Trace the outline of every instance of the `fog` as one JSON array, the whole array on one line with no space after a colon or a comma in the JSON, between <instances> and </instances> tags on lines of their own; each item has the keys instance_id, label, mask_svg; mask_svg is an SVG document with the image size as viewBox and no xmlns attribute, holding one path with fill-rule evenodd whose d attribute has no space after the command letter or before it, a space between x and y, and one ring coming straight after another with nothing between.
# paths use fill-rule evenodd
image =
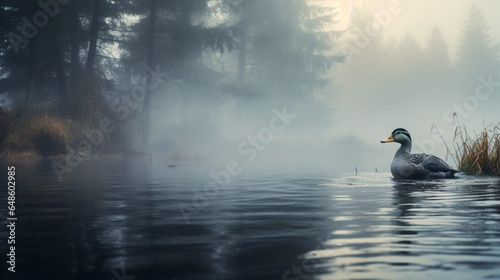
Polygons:
<instances>
[{"instance_id":1,"label":"fog","mask_svg":"<svg viewBox=\"0 0 500 280\"><path fill-rule=\"evenodd\" d=\"M81 127L92 129L105 117L117 125L118 130L107 138L116 147L179 160L218 160L222 166L232 160L254 167L273 170L332 172L387 172L398 144L380 144L396 127L406 128L412 134L414 152L434 153L456 167L446 148L454 151L454 137L457 126L463 126L472 134L500 121L499 48L500 21L497 15L500 3L494 0L472 1L349 0L335 1L276 0L270 1L213 0L187 1L150 1L147 6L135 1L123 2L97 0L91 5L85 1L75 1L48 9L35 3L25 6L10 2L0 7L5 19L0 26L7 37L1 44L0 105L30 112L54 111L84 123ZM32 17L35 9L39 16L49 10L45 17Z\"/></svg>"},{"instance_id":2,"label":"fog","mask_svg":"<svg viewBox=\"0 0 500 280\"><path fill-rule=\"evenodd\" d=\"M352 58L351 63L358 63L363 66L353 66L348 63L337 66L334 72L340 89L336 95L336 102L346 106L338 106L333 114L338 121L337 126L340 134L351 133L365 140L374 150L384 154L384 161L389 162L387 156L396 148L377 145L373 136L383 131L390 132L392 128L403 127L409 130L413 137L413 151L434 153L443 158L446 154L446 148L437 132L439 130L445 141L452 150L456 122L453 121L452 114L454 111L461 117L459 122L471 131L479 131L489 124L498 124L500 117L498 87L498 60L495 67L481 63L482 54L478 54L466 63L460 58L459 49L464 39L464 23L468 20L471 6L474 2L484 14L484 20L489 29L485 28L490 35L492 45L498 44L498 38L495 34L500 34L500 23L493 12L500 6L496 1L441 1L437 2L425 1L402 1L401 12L393 17L380 36L382 39L374 38L371 46L378 48L377 44L385 44L386 52L380 52L380 57L361 52ZM420 65L434 49L429 39L435 27L440 29L447 46L451 66L454 70L441 70L439 64ZM408 36L412 36L420 47L411 51L415 56L394 60L395 52L401 52ZM496 86L485 93L484 99L475 95L476 87L484 84L477 78L482 75L486 80L489 75ZM387 1L367 1L356 4L354 8L364 6L377 13L387 8ZM359 70L367 75L363 78L353 72ZM465 74L456 76L453 71L461 71ZM498 53L496 52L490 60L498 59ZM454 165L453 159L448 158L448 162ZM406 47L416 47L406 43Z\"/></svg>"},{"instance_id":3,"label":"fog","mask_svg":"<svg viewBox=\"0 0 500 280\"><path fill-rule=\"evenodd\" d=\"M154 113L153 148L170 152L181 151L244 161L248 158L237 150L239 145L269 126L273 109L286 110L296 115L282 131L274 135L261 151L247 163L281 168L304 168L321 172L354 172L355 166L360 172L387 171L398 144L380 144L396 127L405 127L413 136L413 152L424 152L436 154L456 166L436 131L440 131L443 138L452 150L454 133L457 122L453 120L453 112L459 114L461 123L472 133L500 120L498 85L498 71L491 71L491 64L481 65L482 54L478 54L470 67L458 58L461 40L465 40L464 30L473 2L483 14L492 47L497 45L500 32L500 21L495 13L500 7L498 1L401 1L401 11L390 20L379 35L370 38L369 44L348 55L344 62L336 63L328 73L332 81L325 87L305 97L297 98L278 89L260 88L252 96L218 93L215 103L213 96L207 97L205 90L192 91L170 85L165 88L158 101L163 110ZM338 21L332 28L344 31L338 41L340 45L355 41L362 24L369 24L370 17L387 9L388 1L329 1L340 12L334 17ZM431 34L437 26L448 48L443 55L448 56L449 65L444 65L439 61L429 59L429 55L436 46L430 45ZM489 78L494 86L490 94L479 97L474 96L476 87ZM228 55L218 58L228 66L235 57ZM337 45L334 52L342 54L342 48ZM498 52L494 52L494 58L498 59ZM361 13L366 19L358 19ZM498 60L493 65L498 68Z\"/></svg>"}]
</instances>

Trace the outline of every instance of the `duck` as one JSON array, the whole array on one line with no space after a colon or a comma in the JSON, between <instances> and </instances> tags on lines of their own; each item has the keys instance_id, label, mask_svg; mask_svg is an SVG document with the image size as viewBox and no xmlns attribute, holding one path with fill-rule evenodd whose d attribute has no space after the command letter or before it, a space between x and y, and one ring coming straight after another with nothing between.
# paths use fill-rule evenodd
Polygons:
<instances>
[{"instance_id":1,"label":"duck","mask_svg":"<svg viewBox=\"0 0 500 280\"><path fill-rule=\"evenodd\" d=\"M401 144L400 148L396 152L393 160L391 164L391 172L395 179L402 180L421 180L444 179L453 178L458 171L449 166L445 161L433 155L422 153L411 154L412 140L410 133L405 128L396 128L387 139L381 141L381 143L391 143L393 142Z\"/></svg>"}]
</instances>

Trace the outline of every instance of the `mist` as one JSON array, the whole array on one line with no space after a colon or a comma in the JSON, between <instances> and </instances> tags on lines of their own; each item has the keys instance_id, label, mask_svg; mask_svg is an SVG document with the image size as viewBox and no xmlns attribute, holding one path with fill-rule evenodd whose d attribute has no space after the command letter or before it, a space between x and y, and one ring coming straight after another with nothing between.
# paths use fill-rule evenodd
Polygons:
<instances>
[{"instance_id":1,"label":"mist","mask_svg":"<svg viewBox=\"0 0 500 280\"><path fill-rule=\"evenodd\" d=\"M499 117L498 72L498 39L495 35L500 32L500 25L491 12L499 4L492 1L469 1L432 3L428 1L403 1L397 14L393 16L379 36L373 37L368 45L352 55L347 63L338 65L334 70L337 86L336 103L347 105L337 107L334 114L340 134L351 133L366 141L373 151L383 154L384 162L390 162L389 156L395 147L378 146L373 136L383 131L389 133L394 128L403 127L409 130L413 137L413 151L438 154L454 166L453 156L448 154L446 144L454 153L454 138L457 125L465 126L473 134L490 125L497 125ZM387 3L383 1L369 1L354 5L349 16L351 24L346 31L351 35L350 40L357 40L364 25L369 25L370 17L387 11Z\"/></svg>"},{"instance_id":2,"label":"mist","mask_svg":"<svg viewBox=\"0 0 500 280\"><path fill-rule=\"evenodd\" d=\"M50 26L64 23L73 14L78 15L77 29L59 29L61 38L78 33L73 39L50 41L52 29L41 26L35 40L21 40L13 35L24 30L21 22L13 20L2 29L10 37L2 43L2 107L40 112L53 111L76 118L89 119L84 127L91 128L103 117L111 119L120 130L109 136L110 146L183 160L218 160L223 164L231 160L266 169L305 170L321 172L387 172L397 145L379 144L394 128L403 127L409 130L413 139L413 152L433 153L455 165L446 147L453 152L455 129L459 125L473 133L500 121L498 36L500 23L495 13L500 7L496 1L296 1L229 1L171 2L148 6L135 3L119 4L109 1L101 2L101 19L92 30L92 9L72 3L61 7ZM59 50L60 64L44 59L46 49ZM1 12L13 19L23 10L5 5ZM30 53L30 44L43 50L37 55ZM29 69L21 68L31 59L37 60ZM98 103L85 102L97 96Z\"/></svg>"},{"instance_id":3,"label":"mist","mask_svg":"<svg viewBox=\"0 0 500 280\"><path fill-rule=\"evenodd\" d=\"M0 163L5 184L0 199L5 205L5 226L0 229L0 249L7 258L8 268L0 273L1 279L40 279L95 279L415 279L418 273L429 279L500 279L500 168L500 21L498 0L338 0L67 0L2 0L0 8L0 102Z\"/></svg>"},{"instance_id":4,"label":"mist","mask_svg":"<svg viewBox=\"0 0 500 280\"><path fill-rule=\"evenodd\" d=\"M387 171L397 145L380 145L380 140L386 138L394 128L403 127L409 130L414 140L413 151L431 153L447 159L454 166L453 156L447 153L445 142L453 152L454 132L458 121L470 131L479 131L491 124L497 124L500 117L498 87L498 54L494 48L498 41L494 34L500 34L500 23L491 12L500 6L494 1L480 1L475 4L485 25L483 31L491 47L491 53L475 53L480 46L464 46L470 38L464 32L471 13L472 1L433 3L429 1L401 1L401 10L377 36L371 37L369 44L352 53L339 53L340 45L352 45L372 17L388 6L386 1L367 1L363 2L333 1L331 5L341 12L334 17L340 21L333 25L334 30L341 29L342 33L333 50L339 56L346 55L346 61L335 63L328 73L331 80L326 87L300 98L278 89L262 87L250 95L219 94L215 103L213 96L207 97L207 92L185 91L180 88L167 88L160 102L166 109L154 113L155 127L153 131L156 149L191 151L231 158L246 159L238 150L238 145L250 137L255 137L261 129L266 128L273 115L272 110L285 108L297 115L284 130L276 134L251 163L276 168L305 168L322 172L354 172L355 167L363 171ZM483 81L490 81L490 87L479 98L474 95L475 87L488 83ZM236 64L237 57L230 54L219 58L225 64ZM460 50L473 58L458 57ZM162 140L170 143L163 147ZM453 118L453 113L457 113L459 118Z\"/></svg>"}]
</instances>

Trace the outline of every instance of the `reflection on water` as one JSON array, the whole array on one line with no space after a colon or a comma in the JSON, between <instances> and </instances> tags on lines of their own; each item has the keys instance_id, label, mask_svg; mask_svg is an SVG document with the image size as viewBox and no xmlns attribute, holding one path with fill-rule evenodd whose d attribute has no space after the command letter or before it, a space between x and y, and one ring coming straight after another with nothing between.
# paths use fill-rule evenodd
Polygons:
<instances>
[{"instance_id":1,"label":"reflection on water","mask_svg":"<svg viewBox=\"0 0 500 280\"><path fill-rule=\"evenodd\" d=\"M389 182L383 175L367 175L366 178L353 178L359 183L346 188L345 179L333 180L329 183L335 190L336 196L349 196L351 200L336 203L333 210L334 229L341 229L333 231L324 249L312 251L307 254L308 258L317 259L321 272L318 279L500 279L500 187L498 179L490 178L477 179L472 177L456 180L449 180L430 182L401 182L393 181L390 188L378 186Z\"/></svg>"},{"instance_id":2,"label":"reflection on water","mask_svg":"<svg viewBox=\"0 0 500 280\"><path fill-rule=\"evenodd\" d=\"M249 169L232 178L228 185L203 202L194 199L212 179L208 174L222 165L212 162L176 162L176 168L169 167L170 161L159 159L126 158L86 161L65 176L63 182L58 181L48 160L16 165L18 186L17 192L16 271L15 278L4 268L0 273L1 279L125 279L124 274L141 279L423 279L500 279L500 185L495 178L472 178L422 183L392 181L388 174L365 174L352 177L331 175L278 174ZM2 256L7 252L5 219L6 211L1 211L0 248ZM193 206L194 201L197 212L190 212L189 225L179 210L179 205ZM0 192L1 205L6 205L6 192Z\"/></svg>"}]
</instances>

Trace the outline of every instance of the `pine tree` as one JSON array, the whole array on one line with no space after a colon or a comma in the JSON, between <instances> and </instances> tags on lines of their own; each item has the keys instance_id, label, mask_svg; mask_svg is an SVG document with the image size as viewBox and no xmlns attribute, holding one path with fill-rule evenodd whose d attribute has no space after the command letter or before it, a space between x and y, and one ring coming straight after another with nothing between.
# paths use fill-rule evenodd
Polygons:
<instances>
[{"instance_id":1,"label":"pine tree","mask_svg":"<svg viewBox=\"0 0 500 280\"><path fill-rule=\"evenodd\" d=\"M335 61L341 61L341 57L335 56L330 53L337 32L330 31L326 28L332 21L335 10L303 0L247 1L236 0L236 6L240 16L240 20L243 31L241 33L238 66L239 79L251 84L264 84L289 88L289 92L295 92L303 90L310 91L318 87L324 86L328 81L322 78Z\"/></svg>"},{"instance_id":2,"label":"pine tree","mask_svg":"<svg viewBox=\"0 0 500 280\"><path fill-rule=\"evenodd\" d=\"M351 69L352 77L359 75L366 78L380 74L377 65L388 62L387 61L388 54L384 45L381 27L377 29L379 33L377 35L371 34L367 34L366 30L368 26L375 27L373 14L369 11L363 8L355 7L352 13L350 25L344 37L345 43L342 50L348 55L349 64L345 66ZM391 46L395 48L395 44Z\"/></svg>"},{"instance_id":3,"label":"pine tree","mask_svg":"<svg viewBox=\"0 0 500 280\"><path fill-rule=\"evenodd\" d=\"M445 40L441 31L438 27L434 27L432 31L431 35L429 39L426 51L428 62L432 67L432 68L436 68L446 70L451 66L451 62L449 54L449 47Z\"/></svg>"},{"instance_id":4,"label":"pine tree","mask_svg":"<svg viewBox=\"0 0 500 280\"><path fill-rule=\"evenodd\" d=\"M469 13L469 17L465 22L457 54L457 63L456 65L459 79L469 92L474 89L477 83L477 78L480 76L497 75L498 51L494 49L492 40L489 34L489 28L484 20L484 16L480 9L473 3Z\"/></svg>"},{"instance_id":5,"label":"pine tree","mask_svg":"<svg viewBox=\"0 0 500 280\"><path fill-rule=\"evenodd\" d=\"M61 4L57 1L36 1L5 1L0 5L3 21L2 28L6 35L6 40L1 41L2 56L1 61L4 74L0 79L0 83L9 87L9 95L15 101L14 105L28 112L34 107L43 106L62 113L70 112L70 104L75 98L79 86L82 66L80 53L85 52L82 48L88 41L87 30L91 27L86 23L91 21L91 9L92 5L88 5L88 1L74 0Z\"/></svg>"},{"instance_id":6,"label":"pine tree","mask_svg":"<svg viewBox=\"0 0 500 280\"><path fill-rule=\"evenodd\" d=\"M396 51L400 62L401 66L405 67L414 68L418 68L422 63L425 56L422 48L414 37L409 33L400 41L400 42Z\"/></svg>"}]
</instances>

